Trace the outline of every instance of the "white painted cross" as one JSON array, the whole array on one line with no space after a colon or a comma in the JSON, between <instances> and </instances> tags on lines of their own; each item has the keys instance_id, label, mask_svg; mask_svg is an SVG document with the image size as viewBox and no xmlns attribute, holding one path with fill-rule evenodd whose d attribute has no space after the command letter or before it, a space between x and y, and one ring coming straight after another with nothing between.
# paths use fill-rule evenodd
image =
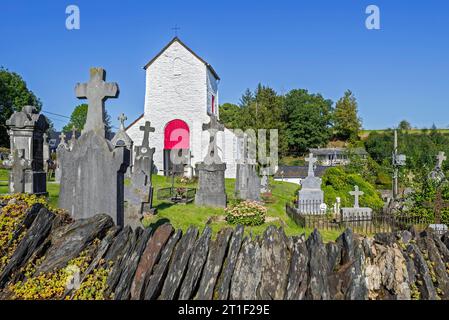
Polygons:
<instances>
[{"instance_id":1,"label":"white painted cross","mask_svg":"<svg viewBox=\"0 0 449 320\"><path fill-rule=\"evenodd\" d=\"M443 162L448 159L447 158L445 155L445 152L439 152L439 154L437 156L438 163L437 166L438 168L442 168Z\"/></svg>"},{"instance_id":2,"label":"white painted cross","mask_svg":"<svg viewBox=\"0 0 449 320\"><path fill-rule=\"evenodd\" d=\"M354 204L354 208L359 208L359 196L361 196L365 193L362 191L360 191L358 186L356 184L355 189L355 191L350 191L349 194L355 197Z\"/></svg>"},{"instance_id":3,"label":"white painted cross","mask_svg":"<svg viewBox=\"0 0 449 320\"><path fill-rule=\"evenodd\" d=\"M104 103L107 98L115 98L118 96L119 90L117 83L105 83L105 70L101 68L90 68L90 78L89 83L77 84L75 89L76 95L79 99L88 99L89 104L86 122L82 133L94 131L100 134L104 137L105 133L104 116Z\"/></svg>"},{"instance_id":4,"label":"white painted cross","mask_svg":"<svg viewBox=\"0 0 449 320\"><path fill-rule=\"evenodd\" d=\"M314 164L318 161L316 160L318 159L313 157L313 153L310 153L308 158L305 158L305 161L309 163L308 168L308 175L309 177L313 177L314 175Z\"/></svg>"},{"instance_id":5,"label":"white painted cross","mask_svg":"<svg viewBox=\"0 0 449 320\"><path fill-rule=\"evenodd\" d=\"M66 136L64 132L61 132L60 137L59 135L60 140L60 144L63 144L67 143L65 141Z\"/></svg>"}]
</instances>

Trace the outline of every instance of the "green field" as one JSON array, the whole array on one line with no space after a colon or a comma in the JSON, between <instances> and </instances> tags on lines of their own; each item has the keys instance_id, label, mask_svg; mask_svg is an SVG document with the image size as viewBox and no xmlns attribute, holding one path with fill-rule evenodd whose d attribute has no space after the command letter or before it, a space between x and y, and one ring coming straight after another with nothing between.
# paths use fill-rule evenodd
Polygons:
<instances>
[{"instance_id":1,"label":"green field","mask_svg":"<svg viewBox=\"0 0 449 320\"><path fill-rule=\"evenodd\" d=\"M193 225L197 227L201 230L208 224L212 229L214 233L225 227L233 227L224 220L224 209L204 207L197 207L193 203L187 204L173 204L169 202L158 200L155 194L153 205L159 210L154 217L144 219L143 223L146 227L158 225L164 222L169 222L176 228L180 228L185 231L189 226ZM261 226L245 228L247 234L260 235L269 225L282 226L287 235L297 235L304 233L309 234L312 230L299 227L289 218L285 212L285 204L291 201L298 189L298 185L284 182L279 182L271 181L273 197L273 203L267 204L267 222ZM47 182L48 200L52 206L57 207L58 203L59 189L59 184ZM153 183L156 195L158 189L171 186L170 180L162 176L153 176ZM226 189L229 201L234 199L234 179L226 179ZM321 231L324 240L327 241L335 240L340 233L337 231ZM4 194L8 192L8 182L0 178L0 194ZM0 169L0 173L2 177L7 176L7 170ZM195 185L182 185L182 186L195 187Z\"/></svg>"},{"instance_id":2,"label":"green field","mask_svg":"<svg viewBox=\"0 0 449 320\"><path fill-rule=\"evenodd\" d=\"M384 133L388 131L390 131L386 129L382 129L378 130L362 130L359 132L359 136L362 140L367 138L368 136L371 132ZM426 131L428 133L432 132L431 131L430 129L424 130L426 129L413 129L409 130L404 131L409 134L421 134ZM445 134L449 134L449 129L437 129L436 131L439 133Z\"/></svg>"}]
</instances>

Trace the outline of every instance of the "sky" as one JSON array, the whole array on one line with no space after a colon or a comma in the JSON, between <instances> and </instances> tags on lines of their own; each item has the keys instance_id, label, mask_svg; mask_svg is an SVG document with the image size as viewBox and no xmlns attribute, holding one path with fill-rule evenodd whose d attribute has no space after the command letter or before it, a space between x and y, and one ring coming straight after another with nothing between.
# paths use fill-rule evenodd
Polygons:
<instances>
[{"instance_id":1,"label":"sky","mask_svg":"<svg viewBox=\"0 0 449 320\"><path fill-rule=\"evenodd\" d=\"M120 93L119 99L109 99L105 104L114 126L118 126L117 116L123 111L128 117L128 124L144 112L145 78L143 66L161 50L175 35L173 28L177 25L179 38L214 67L221 79L219 86L220 103L237 103L246 88L254 89L260 83L271 87L281 94L295 88L302 88L336 101L350 88L359 102L359 112L365 129L378 129L395 127L403 118L418 128L435 126L442 128L449 128L449 0L308 0L208 1L74 0L68 1L56 0L0 0L0 65L21 75L31 90L43 101L43 111L69 116L75 106L82 102L75 97L74 88L76 83L88 81L90 67L104 67L107 72L107 81L119 83ZM66 29L66 8L70 5L78 5L80 12L80 30ZM368 30L364 23L369 15L365 11L368 5L376 5L380 10L380 30ZM59 130L69 119L47 113Z\"/></svg>"}]
</instances>

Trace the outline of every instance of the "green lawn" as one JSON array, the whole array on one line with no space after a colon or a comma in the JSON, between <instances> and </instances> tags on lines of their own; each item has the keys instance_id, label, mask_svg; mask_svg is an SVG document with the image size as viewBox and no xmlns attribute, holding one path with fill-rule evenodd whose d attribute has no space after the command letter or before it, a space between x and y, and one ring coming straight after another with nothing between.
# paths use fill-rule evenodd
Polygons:
<instances>
[{"instance_id":1,"label":"green lawn","mask_svg":"<svg viewBox=\"0 0 449 320\"><path fill-rule=\"evenodd\" d=\"M158 213L153 217L144 219L143 224L146 226L158 225L164 222L169 222L176 228L180 228L185 231L188 227L192 225L196 226L202 230L206 225L210 218L224 218L224 209L204 207L198 207L191 203L186 205L180 204L171 204L170 202L158 200L156 196L157 189L171 186L170 180L162 176L153 176L153 183L155 190L154 202L153 205L158 209ZM284 182L271 181L274 202L267 205L268 209L267 218L268 222L260 226L245 228L247 234L251 233L255 235L261 235L269 225L282 226L287 235L297 235L304 233L309 234L312 230L299 227L288 217L285 211L285 204L291 201L298 189L298 185ZM49 203L54 207L58 207L59 184L48 182L47 187ZM208 224L215 233L225 227L234 227L223 221L213 221ZM234 199L234 179L226 179L226 189L229 201ZM325 241L335 240L340 233L337 231L323 231L321 233ZM0 181L0 194L8 193L8 185L7 181ZM195 187L195 185L183 185L190 187ZM5 174L2 169L0 173Z\"/></svg>"},{"instance_id":2,"label":"green lawn","mask_svg":"<svg viewBox=\"0 0 449 320\"><path fill-rule=\"evenodd\" d=\"M5 169L0 169L0 181L8 181L9 177L9 170Z\"/></svg>"}]
</instances>

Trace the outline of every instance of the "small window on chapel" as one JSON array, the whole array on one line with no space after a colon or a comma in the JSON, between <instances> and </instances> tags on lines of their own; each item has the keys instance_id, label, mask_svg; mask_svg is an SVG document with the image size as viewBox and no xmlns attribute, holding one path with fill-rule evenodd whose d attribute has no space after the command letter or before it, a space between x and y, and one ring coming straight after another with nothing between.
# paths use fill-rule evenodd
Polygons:
<instances>
[{"instance_id":1,"label":"small window on chapel","mask_svg":"<svg viewBox=\"0 0 449 320\"><path fill-rule=\"evenodd\" d=\"M178 57L173 60L173 75L176 76L180 76L182 72L182 62L183 62L181 58Z\"/></svg>"}]
</instances>

